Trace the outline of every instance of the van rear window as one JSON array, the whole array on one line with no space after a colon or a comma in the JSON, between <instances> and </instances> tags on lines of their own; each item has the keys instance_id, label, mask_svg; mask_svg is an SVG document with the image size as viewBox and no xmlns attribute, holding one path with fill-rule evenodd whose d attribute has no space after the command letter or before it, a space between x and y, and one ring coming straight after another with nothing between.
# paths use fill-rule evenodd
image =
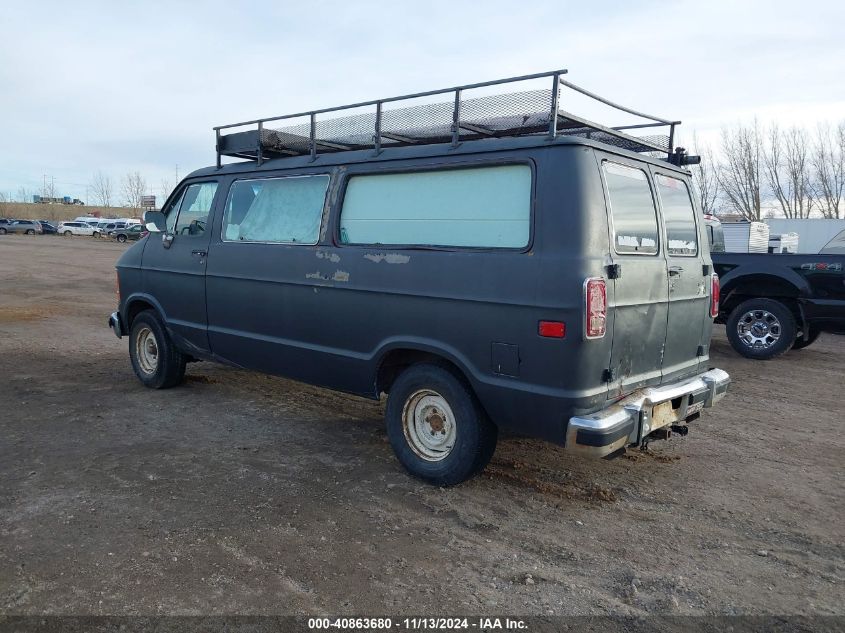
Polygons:
<instances>
[{"instance_id":1,"label":"van rear window","mask_svg":"<svg viewBox=\"0 0 845 633\"><path fill-rule=\"evenodd\" d=\"M402 173L352 176L348 182L340 218L340 242L352 244L419 245L454 247L518 248L528 246L530 229L532 175L528 165L502 165L496 166Z\"/></svg>"},{"instance_id":2,"label":"van rear window","mask_svg":"<svg viewBox=\"0 0 845 633\"><path fill-rule=\"evenodd\" d=\"M688 187L683 180L658 174L656 178L667 233L669 253L673 255L685 255L692 256L696 255L698 250L696 226L693 207Z\"/></svg>"},{"instance_id":3,"label":"van rear window","mask_svg":"<svg viewBox=\"0 0 845 633\"><path fill-rule=\"evenodd\" d=\"M642 170L606 161L603 165L608 192L614 232L614 245L616 253L656 254L658 250L658 226L655 206L647 176Z\"/></svg>"}]
</instances>

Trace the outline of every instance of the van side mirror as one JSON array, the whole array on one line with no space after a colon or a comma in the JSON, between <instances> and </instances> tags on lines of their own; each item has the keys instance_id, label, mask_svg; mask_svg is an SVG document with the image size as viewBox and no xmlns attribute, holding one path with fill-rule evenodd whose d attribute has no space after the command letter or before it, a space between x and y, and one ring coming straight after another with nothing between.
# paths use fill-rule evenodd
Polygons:
<instances>
[{"instance_id":1,"label":"van side mirror","mask_svg":"<svg viewBox=\"0 0 845 633\"><path fill-rule=\"evenodd\" d=\"M156 211L147 211L144 215L144 220L146 229L151 232L166 232L166 218L163 213Z\"/></svg>"}]
</instances>

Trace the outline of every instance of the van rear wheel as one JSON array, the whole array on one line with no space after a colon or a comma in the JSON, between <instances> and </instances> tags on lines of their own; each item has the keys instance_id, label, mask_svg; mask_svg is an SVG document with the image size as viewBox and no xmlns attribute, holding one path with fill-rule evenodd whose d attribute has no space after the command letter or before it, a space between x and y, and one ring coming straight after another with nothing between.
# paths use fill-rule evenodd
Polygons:
<instances>
[{"instance_id":1,"label":"van rear wheel","mask_svg":"<svg viewBox=\"0 0 845 633\"><path fill-rule=\"evenodd\" d=\"M129 343L130 360L136 375L145 386L157 389L170 388L181 383L184 379L187 357L176 348L167 333L161 321L153 310L145 310L135 317L130 330Z\"/></svg>"},{"instance_id":2,"label":"van rear wheel","mask_svg":"<svg viewBox=\"0 0 845 633\"><path fill-rule=\"evenodd\" d=\"M398 377L391 387L386 408L386 420L388 437L398 459L410 474L438 486L448 486L460 483L472 477L485 467L494 453L497 439L497 428L490 420L468 386L448 369L434 364L423 363L411 366Z\"/></svg>"},{"instance_id":3,"label":"van rear wheel","mask_svg":"<svg viewBox=\"0 0 845 633\"><path fill-rule=\"evenodd\" d=\"M733 309L726 323L726 331L729 341L736 352L747 358L759 360L768 360L776 357L791 349L796 340L797 330L795 318L789 308L779 301L761 298L754 298L744 301Z\"/></svg>"}]
</instances>

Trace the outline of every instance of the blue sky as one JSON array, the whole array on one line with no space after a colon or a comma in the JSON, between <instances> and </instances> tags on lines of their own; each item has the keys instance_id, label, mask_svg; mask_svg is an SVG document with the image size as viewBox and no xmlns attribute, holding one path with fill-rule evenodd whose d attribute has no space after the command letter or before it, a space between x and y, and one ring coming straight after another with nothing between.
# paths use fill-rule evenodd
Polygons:
<instances>
[{"instance_id":1,"label":"blue sky","mask_svg":"<svg viewBox=\"0 0 845 633\"><path fill-rule=\"evenodd\" d=\"M118 180L129 171L141 171L154 194L160 195L162 179L173 180L177 163L180 175L214 162L212 125L565 67L571 81L639 110L682 120L686 139L695 129L703 140L717 141L720 127L752 118L814 124L845 118L845 38L841 37L845 5L833 2L536 2L462 1L394 2L40 2L5 0L0 15L0 191L15 194L21 186L37 193L44 173L55 178L57 193L85 198L85 186L98 169Z\"/></svg>"}]
</instances>

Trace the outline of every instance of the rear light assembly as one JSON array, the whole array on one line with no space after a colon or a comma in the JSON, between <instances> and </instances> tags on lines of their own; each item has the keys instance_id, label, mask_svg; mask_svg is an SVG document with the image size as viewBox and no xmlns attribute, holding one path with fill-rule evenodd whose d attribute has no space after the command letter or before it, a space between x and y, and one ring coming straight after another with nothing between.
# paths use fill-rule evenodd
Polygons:
<instances>
[{"instance_id":1,"label":"rear light assembly","mask_svg":"<svg viewBox=\"0 0 845 633\"><path fill-rule=\"evenodd\" d=\"M585 338L590 339L595 339L603 337L606 333L607 311L607 298L606 279L599 277L594 277L585 279L584 286L585 318Z\"/></svg>"},{"instance_id":2,"label":"rear light assembly","mask_svg":"<svg viewBox=\"0 0 845 633\"><path fill-rule=\"evenodd\" d=\"M538 325L538 333L541 337L552 338L564 338L566 331L565 323L556 321L540 321Z\"/></svg>"},{"instance_id":3,"label":"rear light assembly","mask_svg":"<svg viewBox=\"0 0 845 633\"><path fill-rule=\"evenodd\" d=\"M710 316L715 319L719 313L720 291L720 283L718 275L715 273L711 273L711 289L710 312Z\"/></svg>"},{"instance_id":4,"label":"rear light assembly","mask_svg":"<svg viewBox=\"0 0 845 633\"><path fill-rule=\"evenodd\" d=\"M115 292L119 302L121 298L120 280L119 275L119 274L116 270L115 272Z\"/></svg>"}]
</instances>

